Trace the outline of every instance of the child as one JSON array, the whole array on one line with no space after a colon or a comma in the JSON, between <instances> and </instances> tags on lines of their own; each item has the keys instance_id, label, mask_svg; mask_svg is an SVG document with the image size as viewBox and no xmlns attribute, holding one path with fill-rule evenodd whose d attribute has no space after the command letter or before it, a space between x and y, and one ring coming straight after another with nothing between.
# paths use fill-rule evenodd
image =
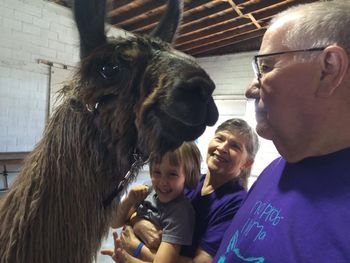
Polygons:
<instances>
[{"instance_id":1,"label":"child","mask_svg":"<svg viewBox=\"0 0 350 263\"><path fill-rule=\"evenodd\" d=\"M150 160L150 172L152 183L150 190L146 185L141 185L133 187L126 198L119 205L116 218L112 224L112 228L120 227L130 221L131 225L138 218L146 219L157 225L162 231L162 238L161 243L155 255L146 247L141 242L137 249L133 252L133 257L124 250L117 254L118 262L142 262L137 257L147 261L165 263L178 261L180 250L182 245L191 245L195 218L193 207L190 202L183 194L184 187L192 188L196 186L200 175L200 166L201 158L200 151L194 143L183 143L179 148L172 152L168 152L162 157L156 156L152 156ZM102 254L113 255L113 251L109 250L103 250Z\"/></svg>"}]
</instances>

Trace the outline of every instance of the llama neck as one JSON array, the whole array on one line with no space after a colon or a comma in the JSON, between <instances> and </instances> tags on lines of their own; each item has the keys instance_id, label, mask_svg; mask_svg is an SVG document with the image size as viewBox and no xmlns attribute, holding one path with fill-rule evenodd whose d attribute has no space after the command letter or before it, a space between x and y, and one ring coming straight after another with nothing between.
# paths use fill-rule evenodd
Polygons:
<instances>
[{"instance_id":1,"label":"llama neck","mask_svg":"<svg viewBox=\"0 0 350 263\"><path fill-rule=\"evenodd\" d=\"M122 145L119 141L106 145L102 132L94 127L94 121L91 116L84 115L63 107L54 115L46 130L45 134L42 140L33 151L25 163L23 170L16 180L16 187L12 188L1 205L0 216L0 244L6 244L2 251L7 251L7 254L0 254L0 262L6 262L5 256L12 262L91 262L99 247L103 235L107 233L111 214L117 202L105 210L101 204L103 200L129 168L129 157L120 153L127 151L131 151L128 144ZM9 225L17 231L10 235L6 232ZM55 247L46 247L50 243Z\"/></svg>"}]
</instances>

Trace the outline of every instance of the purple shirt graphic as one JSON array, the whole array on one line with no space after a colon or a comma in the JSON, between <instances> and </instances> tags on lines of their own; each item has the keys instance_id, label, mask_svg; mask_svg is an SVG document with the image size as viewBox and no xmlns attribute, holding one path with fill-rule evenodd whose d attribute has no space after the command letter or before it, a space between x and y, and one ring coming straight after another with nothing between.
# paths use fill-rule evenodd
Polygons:
<instances>
[{"instance_id":1,"label":"purple shirt graphic","mask_svg":"<svg viewBox=\"0 0 350 263\"><path fill-rule=\"evenodd\" d=\"M262 173L250 191L227 231L213 262L224 263L233 262L306 263L310 262L325 263L341 263L350 262L350 149L346 149L328 155L308 158L296 163L287 163L283 158L279 158L272 162Z\"/></svg>"}]
</instances>

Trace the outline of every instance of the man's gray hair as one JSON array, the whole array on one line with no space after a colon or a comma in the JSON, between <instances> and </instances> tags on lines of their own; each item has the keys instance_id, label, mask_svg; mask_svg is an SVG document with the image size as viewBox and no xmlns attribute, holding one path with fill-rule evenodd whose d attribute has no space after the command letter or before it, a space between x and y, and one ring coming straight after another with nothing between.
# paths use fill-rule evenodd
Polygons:
<instances>
[{"instance_id":1,"label":"man's gray hair","mask_svg":"<svg viewBox=\"0 0 350 263\"><path fill-rule=\"evenodd\" d=\"M325 47L329 45L336 44L344 48L349 55L350 53L350 0L334 0L332 1L323 1L306 4L303 4L292 7L280 13L270 21L271 25L284 19L287 17L297 16L296 21L291 23L283 43L286 46L291 49L302 49L318 47Z\"/></svg>"}]
</instances>

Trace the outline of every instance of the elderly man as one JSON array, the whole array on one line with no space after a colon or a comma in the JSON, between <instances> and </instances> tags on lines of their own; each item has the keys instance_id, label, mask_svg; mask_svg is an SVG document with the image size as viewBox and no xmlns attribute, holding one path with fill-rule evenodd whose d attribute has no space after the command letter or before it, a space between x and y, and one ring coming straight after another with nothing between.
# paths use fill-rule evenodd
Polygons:
<instances>
[{"instance_id":1,"label":"elderly man","mask_svg":"<svg viewBox=\"0 0 350 263\"><path fill-rule=\"evenodd\" d=\"M282 157L273 161L261 174L229 227L213 262L274 262L279 263L338 262L350 262L350 78L349 61L350 47L350 0L324 1L293 7L281 13L274 18L264 36L259 55L254 57L253 66L256 76L245 95L256 100L257 133L263 137L272 140Z\"/></svg>"}]
</instances>

